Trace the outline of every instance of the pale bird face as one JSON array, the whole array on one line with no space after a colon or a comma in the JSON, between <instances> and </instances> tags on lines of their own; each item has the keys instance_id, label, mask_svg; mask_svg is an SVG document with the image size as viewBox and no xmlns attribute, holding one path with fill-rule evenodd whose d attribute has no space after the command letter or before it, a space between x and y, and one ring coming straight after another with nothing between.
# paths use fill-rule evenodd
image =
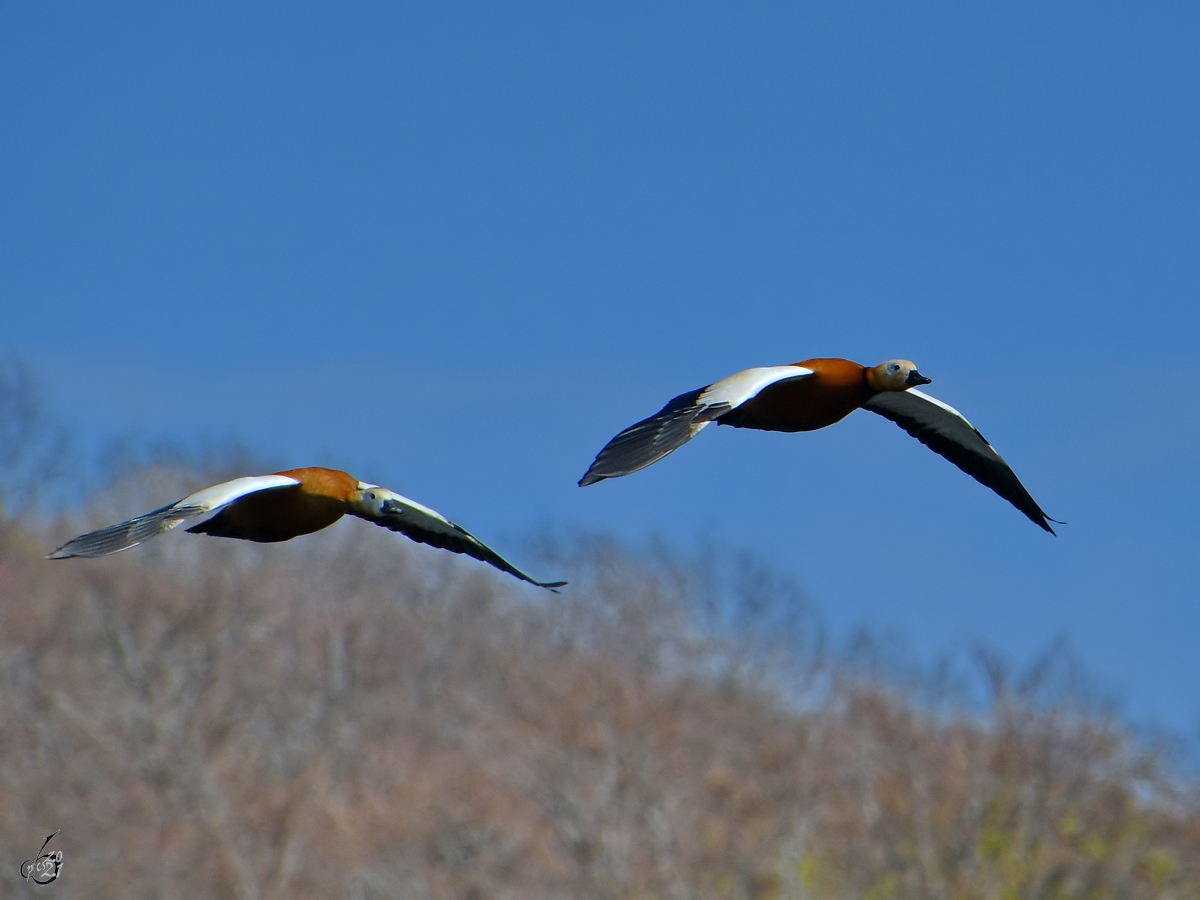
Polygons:
<instances>
[{"instance_id":1,"label":"pale bird face","mask_svg":"<svg viewBox=\"0 0 1200 900\"><path fill-rule=\"evenodd\" d=\"M880 389L887 391L902 391L915 386L931 383L932 380L920 374L914 362L907 360L888 360L875 368L875 382Z\"/></svg>"},{"instance_id":2,"label":"pale bird face","mask_svg":"<svg viewBox=\"0 0 1200 900\"><path fill-rule=\"evenodd\" d=\"M374 517L378 517L393 512L400 511L399 503L395 494L387 489L364 483L359 483L359 489L350 499L350 505L360 512Z\"/></svg>"}]
</instances>

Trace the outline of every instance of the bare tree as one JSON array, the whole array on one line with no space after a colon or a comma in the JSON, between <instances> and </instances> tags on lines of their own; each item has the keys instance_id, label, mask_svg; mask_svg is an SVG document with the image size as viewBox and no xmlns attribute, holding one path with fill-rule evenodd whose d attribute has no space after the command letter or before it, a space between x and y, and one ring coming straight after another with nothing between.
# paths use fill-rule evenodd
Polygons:
<instances>
[{"instance_id":1,"label":"bare tree","mask_svg":"<svg viewBox=\"0 0 1200 900\"><path fill-rule=\"evenodd\" d=\"M1180 898L1200 895L1200 815L1194 787L1101 707L1078 700L1070 679L1048 664L1018 677L984 654L977 663L992 691L986 702L922 695L914 669L886 659L886 642L862 640L852 661L831 657L816 625L797 625L782 652L750 627L799 595L767 571L734 559L728 569L750 574L734 597L713 596L695 562L658 551L630 555L610 540L582 538L550 548L573 581L561 596L535 595L476 566L350 521L329 532L266 548L216 539L178 537L109 558L65 564L40 559L56 535L10 520L0 554L0 837L14 861L0 868L4 895L36 896L15 867L55 827L66 857L57 897L646 898L1086 898ZM159 468L129 475L123 491L151 484L193 477Z\"/></svg>"}]
</instances>

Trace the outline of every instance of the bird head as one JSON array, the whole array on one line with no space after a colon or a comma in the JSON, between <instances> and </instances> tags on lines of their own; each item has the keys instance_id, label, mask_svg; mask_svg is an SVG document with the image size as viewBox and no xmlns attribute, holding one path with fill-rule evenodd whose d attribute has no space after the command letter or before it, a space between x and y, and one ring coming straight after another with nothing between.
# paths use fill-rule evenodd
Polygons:
<instances>
[{"instance_id":1,"label":"bird head","mask_svg":"<svg viewBox=\"0 0 1200 900\"><path fill-rule=\"evenodd\" d=\"M868 381L876 390L896 392L920 385L931 383L932 380L920 374L914 363L908 360L888 360L868 370L867 375Z\"/></svg>"},{"instance_id":2,"label":"bird head","mask_svg":"<svg viewBox=\"0 0 1200 900\"><path fill-rule=\"evenodd\" d=\"M351 494L348 503L356 512L375 518L391 514L402 512L402 507L396 495L390 490L371 484L359 482L357 490Z\"/></svg>"}]
</instances>

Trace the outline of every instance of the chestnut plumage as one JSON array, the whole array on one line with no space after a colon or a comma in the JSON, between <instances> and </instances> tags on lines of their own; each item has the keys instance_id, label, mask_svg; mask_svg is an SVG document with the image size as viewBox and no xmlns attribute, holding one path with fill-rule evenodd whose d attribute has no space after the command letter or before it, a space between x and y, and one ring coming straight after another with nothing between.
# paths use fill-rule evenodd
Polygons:
<instances>
[{"instance_id":1,"label":"chestnut plumage","mask_svg":"<svg viewBox=\"0 0 1200 900\"><path fill-rule=\"evenodd\" d=\"M885 417L1008 501L1040 527L1052 534L1051 521L996 450L956 409L914 388L931 383L910 360L890 360L872 368L840 358L815 358L793 364L745 370L713 384L676 396L662 410L620 432L602 449L579 483L583 487L605 479L631 474L659 460L692 439L711 422L735 427L788 432L811 431L834 424L861 407Z\"/></svg>"},{"instance_id":2,"label":"chestnut plumage","mask_svg":"<svg viewBox=\"0 0 1200 900\"><path fill-rule=\"evenodd\" d=\"M566 582L539 582L525 574L471 534L425 506L379 486L362 482L345 472L318 466L288 470L270 475L239 478L197 492L173 504L115 525L77 537L47 556L51 559L102 556L128 549L145 540L171 530L188 519L203 515L211 516L186 530L190 533L262 542L284 541L328 527L347 514L362 518L419 542L472 557L531 584L551 589L563 586Z\"/></svg>"}]
</instances>

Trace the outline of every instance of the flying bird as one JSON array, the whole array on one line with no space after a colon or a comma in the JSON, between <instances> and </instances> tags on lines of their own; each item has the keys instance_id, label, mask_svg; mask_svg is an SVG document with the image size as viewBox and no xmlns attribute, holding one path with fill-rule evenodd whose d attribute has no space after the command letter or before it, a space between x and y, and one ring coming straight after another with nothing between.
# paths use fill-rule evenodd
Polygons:
<instances>
[{"instance_id":1,"label":"flying bird","mask_svg":"<svg viewBox=\"0 0 1200 900\"><path fill-rule=\"evenodd\" d=\"M1004 459L959 411L915 388L932 382L909 360L890 360L871 368L840 358L814 358L790 365L749 369L702 388L676 396L656 414L625 429L607 443L578 484L583 486L636 472L678 449L712 422L742 428L788 432L811 431L834 424L857 409L863 408L890 419L911 435L1011 503L1037 525L1053 534L1052 521L1033 499Z\"/></svg>"},{"instance_id":2,"label":"flying bird","mask_svg":"<svg viewBox=\"0 0 1200 900\"><path fill-rule=\"evenodd\" d=\"M324 529L347 514L362 518L424 544L473 557L526 582L553 590L567 582L539 582L526 575L461 527L431 509L387 489L358 480L344 471L308 466L267 475L242 477L200 490L175 503L115 525L77 537L50 554L47 559L103 556L122 551L174 528L190 518L217 513L186 530L191 533L263 542L280 542Z\"/></svg>"}]
</instances>

